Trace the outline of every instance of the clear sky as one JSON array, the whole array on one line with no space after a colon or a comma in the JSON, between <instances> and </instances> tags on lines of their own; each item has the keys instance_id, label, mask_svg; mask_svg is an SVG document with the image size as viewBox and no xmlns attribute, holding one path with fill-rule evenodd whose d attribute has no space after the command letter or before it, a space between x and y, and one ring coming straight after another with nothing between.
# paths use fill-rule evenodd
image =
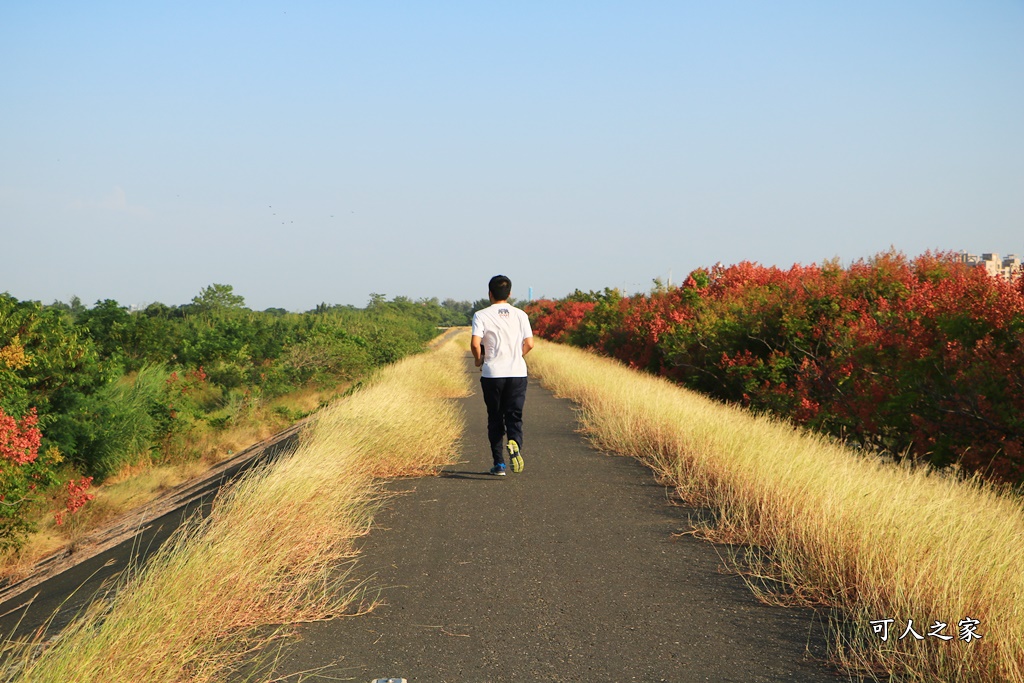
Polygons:
<instances>
[{"instance_id":1,"label":"clear sky","mask_svg":"<svg viewBox=\"0 0 1024 683\"><path fill-rule=\"evenodd\" d=\"M61 2L44 0L0 5L0 289L24 300L115 299L123 304L186 303L209 283L230 283L252 308L310 309L320 302L364 305L371 293L473 300L485 296L488 277L506 273L520 299L610 286L645 292L655 277L682 279L694 267L751 260L785 267L837 257L845 263L894 247L912 256L929 249L1024 253L1024 1L962 1L482 2Z\"/></svg>"}]
</instances>

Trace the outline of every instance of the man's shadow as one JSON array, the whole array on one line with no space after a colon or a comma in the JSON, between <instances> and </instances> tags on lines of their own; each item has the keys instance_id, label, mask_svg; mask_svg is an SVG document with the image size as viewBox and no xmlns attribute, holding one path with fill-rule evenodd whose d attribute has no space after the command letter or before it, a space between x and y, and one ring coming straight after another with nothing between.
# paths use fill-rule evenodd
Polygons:
<instances>
[{"instance_id":1,"label":"man's shadow","mask_svg":"<svg viewBox=\"0 0 1024 683\"><path fill-rule=\"evenodd\" d=\"M487 471L474 472L470 471L442 470L438 475L443 478L456 479L475 481L496 481L502 478L491 474Z\"/></svg>"}]
</instances>

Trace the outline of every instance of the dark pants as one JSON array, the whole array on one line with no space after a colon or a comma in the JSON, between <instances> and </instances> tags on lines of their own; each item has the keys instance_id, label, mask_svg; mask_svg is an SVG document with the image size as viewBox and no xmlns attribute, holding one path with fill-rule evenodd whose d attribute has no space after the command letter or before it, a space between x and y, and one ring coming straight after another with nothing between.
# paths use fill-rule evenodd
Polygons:
<instances>
[{"instance_id":1,"label":"dark pants","mask_svg":"<svg viewBox=\"0 0 1024 683\"><path fill-rule=\"evenodd\" d=\"M488 415L488 436L491 447L494 465L504 464L504 450L503 437L507 434L508 440L515 440L521 449L523 444L522 423L522 414L526 395L527 377L482 378L481 383L482 391Z\"/></svg>"}]
</instances>

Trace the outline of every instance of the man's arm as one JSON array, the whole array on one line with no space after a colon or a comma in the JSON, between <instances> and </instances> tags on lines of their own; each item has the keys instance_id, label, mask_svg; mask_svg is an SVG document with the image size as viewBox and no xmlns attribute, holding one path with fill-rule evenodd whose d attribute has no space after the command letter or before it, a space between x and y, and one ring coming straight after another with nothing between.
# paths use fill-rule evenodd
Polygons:
<instances>
[{"instance_id":1,"label":"man's arm","mask_svg":"<svg viewBox=\"0 0 1024 683\"><path fill-rule=\"evenodd\" d=\"M475 362L475 366L478 367L482 366L483 362L483 355L481 345L482 338L474 334L471 338L471 350L473 354Z\"/></svg>"},{"instance_id":2,"label":"man's arm","mask_svg":"<svg viewBox=\"0 0 1024 683\"><path fill-rule=\"evenodd\" d=\"M525 357L534 347L534 341L533 337L528 337L524 339L522 347L522 355Z\"/></svg>"}]
</instances>

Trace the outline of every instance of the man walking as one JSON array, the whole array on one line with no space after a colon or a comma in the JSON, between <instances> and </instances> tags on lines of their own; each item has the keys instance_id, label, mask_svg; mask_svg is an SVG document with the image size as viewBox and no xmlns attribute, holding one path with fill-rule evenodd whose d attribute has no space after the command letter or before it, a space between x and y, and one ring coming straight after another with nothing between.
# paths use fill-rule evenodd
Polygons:
<instances>
[{"instance_id":1,"label":"man walking","mask_svg":"<svg viewBox=\"0 0 1024 683\"><path fill-rule=\"evenodd\" d=\"M504 451L508 450L513 472L523 472L524 462L520 451L523 444L522 415L527 386L527 368L524 357L534 346L532 330L526 313L508 303L511 292L511 281L507 276L495 275L488 283L490 306L475 313L472 322L471 348L477 368L482 366L481 387L488 415L488 433L494 466L489 472L494 475L505 476ZM509 440L503 449L502 441L506 434Z\"/></svg>"}]
</instances>

